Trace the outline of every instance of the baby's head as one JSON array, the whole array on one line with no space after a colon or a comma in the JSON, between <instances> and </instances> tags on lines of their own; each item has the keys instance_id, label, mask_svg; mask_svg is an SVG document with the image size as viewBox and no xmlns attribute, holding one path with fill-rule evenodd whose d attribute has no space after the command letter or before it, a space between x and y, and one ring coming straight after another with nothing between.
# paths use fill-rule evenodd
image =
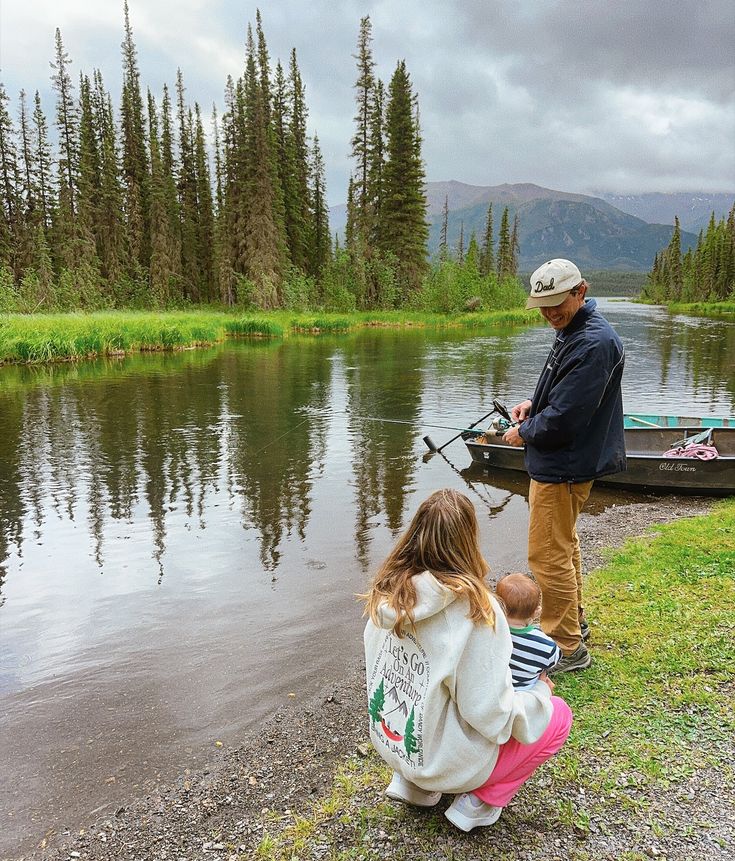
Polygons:
<instances>
[{"instance_id":1,"label":"baby's head","mask_svg":"<svg viewBox=\"0 0 735 861\"><path fill-rule=\"evenodd\" d=\"M541 591L535 580L529 575L522 573L511 573L500 580L496 587L496 595L503 604L507 617L517 620L523 620L525 624L530 623L536 615L540 605Z\"/></svg>"}]
</instances>

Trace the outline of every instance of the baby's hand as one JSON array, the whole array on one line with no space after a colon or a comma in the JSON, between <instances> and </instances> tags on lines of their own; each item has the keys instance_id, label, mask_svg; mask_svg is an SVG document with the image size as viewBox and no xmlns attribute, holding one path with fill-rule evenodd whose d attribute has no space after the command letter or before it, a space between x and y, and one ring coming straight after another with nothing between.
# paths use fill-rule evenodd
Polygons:
<instances>
[{"instance_id":1,"label":"baby's hand","mask_svg":"<svg viewBox=\"0 0 735 861\"><path fill-rule=\"evenodd\" d=\"M545 683L549 688L552 695L554 690L555 684L550 678L544 670L539 676L539 680Z\"/></svg>"}]
</instances>

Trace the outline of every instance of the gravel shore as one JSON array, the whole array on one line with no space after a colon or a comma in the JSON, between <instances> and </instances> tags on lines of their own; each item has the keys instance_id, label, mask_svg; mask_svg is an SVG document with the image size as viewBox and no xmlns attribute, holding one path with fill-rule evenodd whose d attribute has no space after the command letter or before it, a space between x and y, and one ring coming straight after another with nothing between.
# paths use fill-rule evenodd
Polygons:
<instances>
[{"instance_id":1,"label":"gravel shore","mask_svg":"<svg viewBox=\"0 0 735 861\"><path fill-rule=\"evenodd\" d=\"M307 813L312 801L324 795L331 786L334 769L349 755L366 755L367 723L364 705L364 667L358 662L346 669L344 677L307 703L286 708L275 714L266 731L244 740L240 748L219 750L215 761L198 772L182 774L174 784L160 787L118 809L113 816L73 831L47 835L30 854L10 856L15 859L52 859L198 861L220 858L231 860L255 858L266 820L271 832L280 819L289 823L295 813ZM735 841L735 796L730 775L704 769L678 783L675 791L638 799L649 808L650 830L631 834L623 797L611 800L604 821L592 822L582 838L572 825L564 831L552 826L543 805L543 769L533 781L540 791L525 793L523 807L511 805L489 842L486 834L466 836L448 827L426 841L424 814L406 814L396 821L406 842L399 850L392 835L381 830L371 836L373 852L382 844L381 857L461 860L486 858L551 859L584 858L605 859L658 857L671 859L732 858ZM708 511L712 502L698 498L648 497L644 501L610 506L601 515L581 515L579 529L588 570L601 564L605 550L620 545L626 537L643 535L651 525ZM330 846L350 847L351 829L338 818L320 827L330 829L332 840L304 858L330 858ZM587 767L605 768L591 753ZM368 788L361 803L371 803L370 792L378 793ZM702 825L688 831L685 825Z\"/></svg>"}]
</instances>

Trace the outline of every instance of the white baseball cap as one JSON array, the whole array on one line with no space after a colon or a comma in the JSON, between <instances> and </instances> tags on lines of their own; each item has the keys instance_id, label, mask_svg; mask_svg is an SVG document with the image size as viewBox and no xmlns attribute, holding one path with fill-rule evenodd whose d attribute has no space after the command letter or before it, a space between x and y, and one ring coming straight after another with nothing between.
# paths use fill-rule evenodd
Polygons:
<instances>
[{"instance_id":1,"label":"white baseball cap","mask_svg":"<svg viewBox=\"0 0 735 861\"><path fill-rule=\"evenodd\" d=\"M531 292L526 304L526 309L557 306L563 302L570 291L581 284L583 278L577 266L569 260L558 258L543 263L530 277Z\"/></svg>"}]
</instances>

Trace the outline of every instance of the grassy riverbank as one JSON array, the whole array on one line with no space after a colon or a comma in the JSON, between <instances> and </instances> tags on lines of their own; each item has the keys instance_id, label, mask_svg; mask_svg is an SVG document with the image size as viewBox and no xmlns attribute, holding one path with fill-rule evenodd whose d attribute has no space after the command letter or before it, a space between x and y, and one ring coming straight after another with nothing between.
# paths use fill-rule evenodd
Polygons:
<instances>
[{"instance_id":1,"label":"grassy riverbank","mask_svg":"<svg viewBox=\"0 0 735 861\"><path fill-rule=\"evenodd\" d=\"M735 301L722 301L720 302L671 303L670 302L667 306L670 311L674 313L688 314L696 316L710 316L714 317L735 315Z\"/></svg>"},{"instance_id":2,"label":"grassy riverbank","mask_svg":"<svg viewBox=\"0 0 735 861\"><path fill-rule=\"evenodd\" d=\"M583 673L558 679L556 693L568 700L576 715L568 746L536 775L491 830L480 829L468 838L454 831L442 815L444 804L434 811L419 811L386 801L382 793L390 774L373 751L345 759L335 775L331 791L303 815L275 816L268 820L256 856L264 861L313 858L409 861L415 859L521 858L556 857L573 859L612 858L639 861L651 857L699 858L703 840L710 858L726 857L725 839L702 810L725 810L734 790L733 745L735 714L732 709L733 621L735 614L735 498L718 504L712 514L657 527L655 538L630 541L587 579L587 607L592 626L593 666ZM546 830L563 837L566 849L550 856ZM570 849L567 842L570 833L578 844ZM716 829L708 844L707 829Z\"/></svg>"},{"instance_id":3,"label":"grassy riverbank","mask_svg":"<svg viewBox=\"0 0 735 861\"><path fill-rule=\"evenodd\" d=\"M413 312L360 312L348 314L326 314L276 312L269 314L242 314L203 310L187 312L112 312L85 314L61 314L7 315L0 319L0 363L16 362L33 363L117 355L135 352L175 350L207 346L231 337L245 336L281 338L296 334L342 333L366 327L483 328L499 325L527 325L540 319L537 314L519 309L515 310L473 314L447 315Z\"/></svg>"}]
</instances>

